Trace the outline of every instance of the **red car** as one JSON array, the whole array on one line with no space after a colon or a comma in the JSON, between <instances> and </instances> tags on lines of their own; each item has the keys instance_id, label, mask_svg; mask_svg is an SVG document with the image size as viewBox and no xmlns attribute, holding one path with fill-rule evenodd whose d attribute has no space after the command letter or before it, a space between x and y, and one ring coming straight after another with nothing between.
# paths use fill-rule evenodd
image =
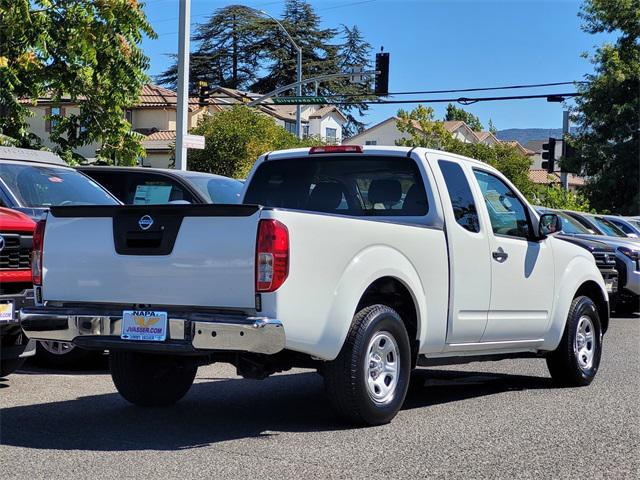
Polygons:
<instances>
[{"instance_id":1,"label":"red car","mask_svg":"<svg viewBox=\"0 0 640 480\"><path fill-rule=\"evenodd\" d=\"M18 311L24 306L30 306L33 302L33 296L31 272L31 254L33 233L35 226L34 221L26 215L17 211L0 207L0 338L1 344L0 377L4 377L21 366L26 358L35 354L35 342L28 339L22 331L18 318Z\"/></svg>"}]
</instances>

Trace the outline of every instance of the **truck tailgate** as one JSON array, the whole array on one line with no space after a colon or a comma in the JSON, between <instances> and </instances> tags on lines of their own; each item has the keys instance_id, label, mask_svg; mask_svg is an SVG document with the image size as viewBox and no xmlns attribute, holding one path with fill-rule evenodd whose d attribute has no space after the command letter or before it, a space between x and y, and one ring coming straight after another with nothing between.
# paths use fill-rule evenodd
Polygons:
<instances>
[{"instance_id":1,"label":"truck tailgate","mask_svg":"<svg viewBox=\"0 0 640 480\"><path fill-rule=\"evenodd\" d=\"M260 207L249 205L154 205L149 206L79 207L53 207L46 223L43 257L43 299L53 301L164 305L182 305L231 308L250 308L254 306L254 270L256 237Z\"/></svg>"}]
</instances>

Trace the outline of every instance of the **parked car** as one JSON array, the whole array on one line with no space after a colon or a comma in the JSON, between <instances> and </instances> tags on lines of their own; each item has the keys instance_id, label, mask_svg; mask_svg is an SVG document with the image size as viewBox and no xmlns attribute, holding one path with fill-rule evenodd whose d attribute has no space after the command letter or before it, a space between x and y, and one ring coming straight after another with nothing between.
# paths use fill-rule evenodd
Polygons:
<instances>
[{"instance_id":1,"label":"parked car","mask_svg":"<svg viewBox=\"0 0 640 480\"><path fill-rule=\"evenodd\" d=\"M235 204L240 203L240 193L243 188L243 183L227 177L205 173L167 169L132 167L114 167L98 166L96 167L78 167L78 170L87 175L99 183L125 204L136 205L177 203L212 203Z\"/></svg>"},{"instance_id":2,"label":"parked car","mask_svg":"<svg viewBox=\"0 0 640 480\"><path fill-rule=\"evenodd\" d=\"M45 246L34 262L37 306L20 311L24 329L34 339L68 341L83 347L110 351L111 374L116 387L126 400L141 406L172 405L189 391L198 366L213 362L232 362L243 377L260 378L297 366L317 369L322 374L331 404L349 422L372 425L390 422L403 404L413 367L528 356L545 358L553 379L561 385L589 385L599 368L603 335L609 324L608 293L592 255L583 248L553 237L559 218L553 214L538 215L502 173L482 162L435 150L397 147L328 146L271 152L259 158L247 180L242 205L138 205L119 207L54 207L36 229L36 236Z\"/></svg>"},{"instance_id":3,"label":"parked car","mask_svg":"<svg viewBox=\"0 0 640 480\"><path fill-rule=\"evenodd\" d=\"M593 234L593 230L597 228L596 223L591 230L585 225L592 225L584 218L582 223L577 219L584 217L574 212L547 211L557 214L561 221L561 229L563 233L604 243L615 249L616 269L618 273L618 290L614 298L613 306L616 311L622 314L637 312L640 308L639 304L640 288L640 245L632 238L620 236L611 236L603 234Z\"/></svg>"},{"instance_id":4,"label":"parked car","mask_svg":"<svg viewBox=\"0 0 640 480\"><path fill-rule=\"evenodd\" d=\"M33 293L31 281L31 261L32 237L35 224L33 220L20 212L0 207L0 355L0 377L4 377L19 368L26 358L35 354L35 342L28 339L21 329L19 321L19 309L33 304Z\"/></svg>"},{"instance_id":5,"label":"parked car","mask_svg":"<svg viewBox=\"0 0 640 480\"><path fill-rule=\"evenodd\" d=\"M601 241L595 240L593 235L581 224L565 213L544 207L536 207L536 211L540 214L549 213L554 213L560 218L560 230L555 234L555 237L571 242L588 250L594 257L595 262L603 277L610 298L614 297L618 289L618 272L616 268L616 250L611 246Z\"/></svg>"},{"instance_id":6,"label":"parked car","mask_svg":"<svg viewBox=\"0 0 640 480\"><path fill-rule=\"evenodd\" d=\"M77 205L96 205L115 206L121 203L94 181L70 167L58 156L50 152L8 147L0 147L0 206L23 212L33 219L42 218L51 207ZM38 343L36 358L42 363L59 367L77 364L93 353L76 348L69 342L46 341Z\"/></svg>"},{"instance_id":7,"label":"parked car","mask_svg":"<svg viewBox=\"0 0 640 480\"><path fill-rule=\"evenodd\" d=\"M589 230L592 234L612 237L631 238L621 229L602 215L589 214L584 212L564 211L567 214L576 220Z\"/></svg>"},{"instance_id":8,"label":"parked car","mask_svg":"<svg viewBox=\"0 0 640 480\"><path fill-rule=\"evenodd\" d=\"M635 220L619 216L607 215L603 215L603 218L607 220L612 223L625 233L629 237L636 238L640 238L640 222L635 221Z\"/></svg>"}]
</instances>

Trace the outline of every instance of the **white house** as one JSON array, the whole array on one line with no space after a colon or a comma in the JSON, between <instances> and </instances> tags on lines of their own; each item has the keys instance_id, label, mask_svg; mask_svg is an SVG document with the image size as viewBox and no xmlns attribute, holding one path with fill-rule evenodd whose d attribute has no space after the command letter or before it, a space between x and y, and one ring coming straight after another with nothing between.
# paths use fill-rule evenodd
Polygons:
<instances>
[{"instance_id":1,"label":"white house","mask_svg":"<svg viewBox=\"0 0 640 480\"><path fill-rule=\"evenodd\" d=\"M383 145L395 145L396 141L406 137L406 135L399 131L396 124L400 117L393 116L373 126L358 134L343 141L344 144ZM464 121L444 121L443 124L446 130L450 132L455 138L465 143L483 143L489 145L494 145L500 142L491 132L474 132ZM414 127L420 131L419 123L414 121Z\"/></svg>"},{"instance_id":2,"label":"white house","mask_svg":"<svg viewBox=\"0 0 640 480\"><path fill-rule=\"evenodd\" d=\"M301 120L303 132L303 136L316 136L327 142L338 144L342 143L342 127L347 120L337 107L330 105L303 105L301 109ZM223 109L226 103L230 106L249 103L262 95L223 87L217 87L210 91L209 103ZM281 126L291 133L295 133L296 124L296 105L276 105L270 99L257 107L262 112L274 118L277 124Z\"/></svg>"}]
</instances>

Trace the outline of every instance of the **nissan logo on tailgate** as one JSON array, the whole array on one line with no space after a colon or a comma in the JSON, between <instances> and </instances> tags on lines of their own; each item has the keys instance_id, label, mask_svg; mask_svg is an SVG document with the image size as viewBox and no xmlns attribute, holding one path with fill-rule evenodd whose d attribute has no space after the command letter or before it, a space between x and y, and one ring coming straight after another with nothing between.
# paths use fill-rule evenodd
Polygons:
<instances>
[{"instance_id":1,"label":"nissan logo on tailgate","mask_svg":"<svg viewBox=\"0 0 640 480\"><path fill-rule=\"evenodd\" d=\"M138 226L143 230L147 230L152 226L154 222L151 216L147 215L143 215L138 221Z\"/></svg>"}]
</instances>

